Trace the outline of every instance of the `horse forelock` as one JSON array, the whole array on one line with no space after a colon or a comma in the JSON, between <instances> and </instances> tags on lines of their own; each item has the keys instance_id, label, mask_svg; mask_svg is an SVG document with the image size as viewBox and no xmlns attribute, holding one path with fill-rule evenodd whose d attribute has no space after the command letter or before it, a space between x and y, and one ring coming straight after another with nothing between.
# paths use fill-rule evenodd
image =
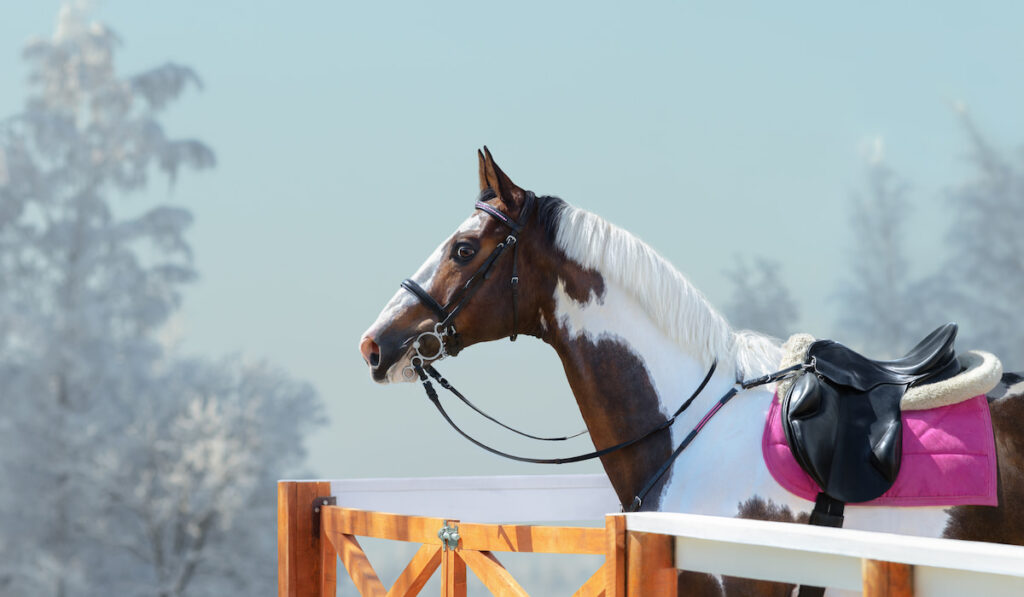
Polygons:
<instances>
[{"instance_id":1,"label":"horse forelock","mask_svg":"<svg viewBox=\"0 0 1024 597\"><path fill-rule=\"evenodd\" d=\"M778 340L750 331L734 331L726 320L688 279L652 248L634 235L594 214L572 206L555 197L541 197L538 207L538 218L549 241L568 258L584 268L596 271L603 277L627 289L657 325L673 340L708 366L717 358L720 367L732 366L743 377L761 375L777 368L781 354Z\"/></svg>"}]
</instances>

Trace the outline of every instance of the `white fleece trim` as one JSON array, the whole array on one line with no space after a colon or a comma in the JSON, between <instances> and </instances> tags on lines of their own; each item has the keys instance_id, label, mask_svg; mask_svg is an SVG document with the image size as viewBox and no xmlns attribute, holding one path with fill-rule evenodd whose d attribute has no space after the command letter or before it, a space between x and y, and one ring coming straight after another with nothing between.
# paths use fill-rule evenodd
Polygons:
<instances>
[{"instance_id":1,"label":"white fleece trim","mask_svg":"<svg viewBox=\"0 0 1024 597\"><path fill-rule=\"evenodd\" d=\"M924 410L955 404L986 393L995 387L1002 378L1002 364L995 355L982 351L969 351L956 356L964 370L953 377L942 381L910 388L901 399L901 411ZM810 334L794 334L782 346L783 355L779 367L783 369L804 362L809 348L815 340ZM785 396L789 389L802 373L777 383L777 392L780 397Z\"/></svg>"},{"instance_id":2,"label":"white fleece trim","mask_svg":"<svg viewBox=\"0 0 1024 597\"><path fill-rule=\"evenodd\" d=\"M781 347L783 355L779 367L780 370L802 363L805 361L808 350L810 346L815 340L813 336L805 333L792 335ZM780 399L786 395L792 385L803 373L800 373L777 383L776 391Z\"/></svg>"},{"instance_id":3,"label":"white fleece trim","mask_svg":"<svg viewBox=\"0 0 1024 597\"><path fill-rule=\"evenodd\" d=\"M982 351L969 351L958 356L961 366L965 368L962 372L951 378L939 382L913 387L906 392L901 401L901 411L923 410L955 404L986 393L998 384L1002 375L1002 364L995 355Z\"/></svg>"}]
</instances>

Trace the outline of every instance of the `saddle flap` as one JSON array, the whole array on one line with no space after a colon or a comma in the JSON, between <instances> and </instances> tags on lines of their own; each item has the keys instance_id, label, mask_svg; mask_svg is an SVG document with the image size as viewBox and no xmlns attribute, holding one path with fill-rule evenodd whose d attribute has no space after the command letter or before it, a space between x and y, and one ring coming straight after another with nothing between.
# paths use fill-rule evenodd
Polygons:
<instances>
[{"instance_id":1,"label":"saddle flap","mask_svg":"<svg viewBox=\"0 0 1024 597\"><path fill-rule=\"evenodd\" d=\"M804 375L792 385L782 404L782 421L787 441L797 462L829 496L844 502L853 503L869 501L880 496L890 488L900 468L902 426L898 401L904 390L903 386L885 384L865 393L849 387L838 387L814 375Z\"/></svg>"},{"instance_id":2,"label":"saddle flap","mask_svg":"<svg viewBox=\"0 0 1024 597\"><path fill-rule=\"evenodd\" d=\"M885 479L891 483L895 482L900 468L902 449L902 437L900 421L889 421L882 427L881 433L876 434L873 428L872 433L871 463ZM878 435L877 439L873 438Z\"/></svg>"}]
</instances>

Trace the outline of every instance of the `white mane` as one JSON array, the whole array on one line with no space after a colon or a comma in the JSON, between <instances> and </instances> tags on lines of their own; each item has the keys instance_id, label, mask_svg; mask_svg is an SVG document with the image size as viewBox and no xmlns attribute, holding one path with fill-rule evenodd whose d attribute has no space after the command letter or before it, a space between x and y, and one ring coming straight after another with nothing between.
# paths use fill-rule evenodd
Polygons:
<instances>
[{"instance_id":1,"label":"white mane","mask_svg":"<svg viewBox=\"0 0 1024 597\"><path fill-rule=\"evenodd\" d=\"M593 214L566 204L559 218L556 245L571 259L586 268L594 270L629 291L652 319L668 336L708 365L717 357L722 368L734 365L738 375L745 378L764 374L778 368L782 353L776 340L752 331L734 331L727 321L685 277L653 249L635 236Z\"/></svg>"}]
</instances>

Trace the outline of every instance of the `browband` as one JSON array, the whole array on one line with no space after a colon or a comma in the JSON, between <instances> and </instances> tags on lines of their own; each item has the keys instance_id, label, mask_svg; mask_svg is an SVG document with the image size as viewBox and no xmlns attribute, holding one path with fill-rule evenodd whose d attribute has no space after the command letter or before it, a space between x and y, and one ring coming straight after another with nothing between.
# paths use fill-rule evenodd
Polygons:
<instances>
[{"instance_id":1,"label":"browband","mask_svg":"<svg viewBox=\"0 0 1024 597\"><path fill-rule=\"evenodd\" d=\"M475 207L480 210L490 215L510 228L517 234L521 232L522 226L516 222L499 210L482 201L477 200Z\"/></svg>"}]
</instances>

